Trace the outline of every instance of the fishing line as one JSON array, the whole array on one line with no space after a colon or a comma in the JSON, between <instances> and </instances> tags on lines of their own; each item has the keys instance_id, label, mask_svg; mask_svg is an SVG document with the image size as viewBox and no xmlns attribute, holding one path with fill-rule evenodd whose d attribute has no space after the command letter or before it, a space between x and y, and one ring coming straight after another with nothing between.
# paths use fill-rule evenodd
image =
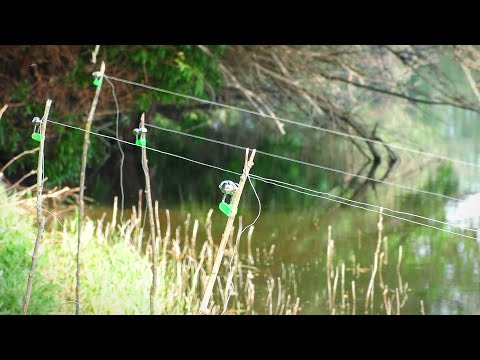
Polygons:
<instances>
[{"instance_id":1,"label":"fishing line","mask_svg":"<svg viewBox=\"0 0 480 360\"><path fill-rule=\"evenodd\" d=\"M79 305L82 309L84 311L85 315L89 315L88 314L84 308L81 304L75 301L66 301L66 303L74 303Z\"/></svg>"},{"instance_id":2,"label":"fishing line","mask_svg":"<svg viewBox=\"0 0 480 360\"><path fill-rule=\"evenodd\" d=\"M416 154L427 156L468 166L480 168L480 165L473 163L427 152L410 148L399 144L395 144L367 138L321 127L271 115L264 114L259 112L238 107L200 98L193 96L171 91L165 89L139 83L111 76L104 75L104 77L113 80L159 92L196 101L207 104L238 111L258 116L262 118L267 118L282 122L293 124L299 126L313 129L329 133L336 135L364 141L371 143L398 149Z\"/></svg>"},{"instance_id":3,"label":"fishing line","mask_svg":"<svg viewBox=\"0 0 480 360\"><path fill-rule=\"evenodd\" d=\"M288 189L299 193L332 201L339 203L373 212L378 213L381 212L373 209L367 208L357 205L350 204L345 202L321 196L322 195L313 194L298 190L291 187L286 186L275 183L261 178L257 178L252 175L255 178L266 183ZM400 217L386 213L382 213L382 215L409 222L415 224L427 227L448 233L475 240L476 238L471 236L465 235L455 232L430 225L423 223L418 222ZM451 226L459 227L452 224ZM348 200L349 199L343 199Z\"/></svg>"},{"instance_id":4,"label":"fishing line","mask_svg":"<svg viewBox=\"0 0 480 360\"><path fill-rule=\"evenodd\" d=\"M54 217L52 218L56 218L54 219L59 223L63 230L64 228L64 226L60 221L54 214L49 211L44 209L43 211L47 212L48 213Z\"/></svg>"},{"instance_id":5,"label":"fishing line","mask_svg":"<svg viewBox=\"0 0 480 360\"><path fill-rule=\"evenodd\" d=\"M462 200L448 196L419 189L409 187L384 181L366 177L318 165L269 153L257 150L257 153L298 163L323 169L342 173L343 174L354 176L390 185L396 186L410 190L437 196L460 202ZM452 226L452 224L419 215L408 213L387 208L372 204L363 203L358 201L347 199L328 193L314 190L272 179L268 179L268 180L293 186L305 190L321 194L346 200L350 202L378 208L382 208L391 212L419 218L443 224L444 225ZM153 125L147 124L145 125L157 129L202 140L211 142L239 149L245 150L246 148L241 146L232 144L195 135L184 133L180 131L168 129ZM462 229L476 232L476 229L467 228L456 226ZM254 177L260 178L259 176L251 175Z\"/></svg>"},{"instance_id":6,"label":"fishing line","mask_svg":"<svg viewBox=\"0 0 480 360\"><path fill-rule=\"evenodd\" d=\"M297 185L284 182L279 180L267 178L252 174L251 176L255 179L261 180L266 180L288 186L293 187L312 192L314 193L341 199L349 202L361 205L374 207L374 208L386 210L395 213L415 217L426 220L438 223L445 225L459 228L459 229L476 232L478 230L473 228L464 227L446 222L411 213L396 210L373 204L367 203L362 202L349 199L329 193L311 189Z\"/></svg>"},{"instance_id":7,"label":"fishing line","mask_svg":"<svg viewBox=\"0 0 480 360\"><path fill-rule=\"evenodd\" d=\"M361 175L355 174L340 170L291 158L258 150L257 153L267 156L293 162L304 165L338 173L371 181L387 185L393 186L412 191L426 194L440 197L455 201L461 201L461 199L456 198L442 194L398 184ZM198 139L231 147L244 150L247 148L245 147L228 143L196 135L190 134L175 130L169 129L154 125L146 124L146 126L160 130Z\"/></svg>"},{"instance_id":8,"label":"fishing line","mask_svg":"<svg viewBox=\"0 0 480 360\"><path fill-rule=\"evenodd\" d=\"M232 294L235 289L233 281L233 275L232 264L236 254L237 249L239 245L240 238L244 231L254 225L260 216L261 214L261 202L249 175L248 174L248 179L256 197L258 202L259 210L258 214L254 221L246 227L241 231L239 236L237 237L234 249L233 254L229 263L229 272L227 276L227 280L231 272L232 274L231 285L229 293L225 303L223 312L221 314L222 316L226 312L228 305L229 300Z\"/></svg>"},{"instance_id":9,"label":"fishing line","mask_svg":"<svg viewBox=\"0 0 480 360\"><path fill-rule=\"evenodd\" d=\"M123 220L124 216L124 198L123 175L123 167L124 163L125 155L121 146L120 142L118 141L119 135L119 106L115 92L115 88L114 86L108 78L104 76L110 86L111 86L112 94L113 95L116 107L116 132L117 142L119 149L121 153L120 176L121 199L121 213L120 220L122 225L124 224Z\"/></svg>"},{"instance_id":10,"label":"fishing line","mask_svg":"<svg viewBox=\"0 0 480 360\"><path fill-rule=\"evenodd\" d=\"M360 208L368 211L372 211L378 213L379 211L367 208L322 196L317 194L307 193L293 188L294 185L286 183L290 186L280 185L277 180L274 180L257 176L252 174L251 177L260 181L308 195L321 198L354 207ZM146 149L166 155L181 159L200 165L215 169L240 176L243 174L229 170L213 165L205 163L185 157L175 154L145 146ZM475 239L476 238L429 225L389 214L385 213L383 215L402 220L416 224L432 228L445 232L468 238ZM90 131L90 134L114 140L119 140L119 141L133 146L137 146L136 144L115 138L115 137ZM54 124L78 130L83 132L87 132L85 129L49 120L48 121ZM448 224L451 226L461 228L459 226L452 224ZM368 206L376 206L370 204L364 203ZM314 192L315 190L308 189L308 191ZM341 198L346 201L350 201L349 199ZM438 221L434 219L428 219L431 221ZM411 216L415 216L413 213ZM475 231L472 228L471 231Z\"/></svg>"}]
</instances>

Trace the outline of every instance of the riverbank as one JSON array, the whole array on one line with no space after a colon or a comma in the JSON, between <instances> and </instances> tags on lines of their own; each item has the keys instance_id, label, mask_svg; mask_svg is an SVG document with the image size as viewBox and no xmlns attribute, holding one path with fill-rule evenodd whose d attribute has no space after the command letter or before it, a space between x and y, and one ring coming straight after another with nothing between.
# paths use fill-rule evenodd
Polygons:
<instances>
[{"instance_id":1,"label":"riverbank","mask_svg":"<svg viewBox=\"0 0 480 360\"><path fill-rule=\"evenodd\" d=\"M114 208L115 218L85 221L82 248L81 309L86 314L149 314L149 298L152 277L149 246L145 245L147 238L144 232L145 223L141 212L134 212L122 225L117 223L120 215ZM181 226L172 226L168 210L156 216L156 227L160 227L160 217L162 217L162 237L159 248L159 277L156 302L156 314L196 314L206 281L214 260L215 247L211 232L211 211L203 224L206 232L199 231L200 221L187 219ZM76 216L70 216L61 223L50 217L42 240L29 310L28 314L73 314L75 307L75 285L77 230ZM0 314L20 314L36 231L36 217L32 207L9 206L9 198L0 195L0 295ZM234 289L226 313L237 314L255 314L255 287L253 281L259 270L252 264L243 264L237 255L232 264ZM220 278L213 296L215 303L211 308L212 313L224 312L224 305L229 292ZM293 315L299 311L299 300L292 299L290 295L283 293L283 302L280 313ZM229 261L233 252L231 240L221 271L221 279L226 279L229 271ZM247 234L251 241L253 231Z\"/></svg>"}]
</instances>

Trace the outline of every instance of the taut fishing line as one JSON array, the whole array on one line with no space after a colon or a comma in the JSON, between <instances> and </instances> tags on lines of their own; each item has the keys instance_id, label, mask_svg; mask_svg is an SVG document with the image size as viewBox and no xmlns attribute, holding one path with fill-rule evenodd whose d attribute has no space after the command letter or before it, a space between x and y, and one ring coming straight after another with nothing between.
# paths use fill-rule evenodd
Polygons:
<instances>
[{"instance_id":1,"label":"taut fishing line","mask_svg":"<svg viewBox=\"0 0 480 360\"><path fill-rule=\"evenodd\" d=\"M400 144L389 143L360 136L350 134L305 123L271 115L263 114L259 112L242 108L235 106L205 99L168 90L161 88L135 82L111 76L104 75L105 78L124 83L175 96L193 100L199 102L233 110L259 116L261 118L265 119L265 118L287 123L303 127L325 132L336 135L359 140L383 146L387 146L393 148L410 152L415 154L427 156L439 159L477 168L480 168L480 164L473 163L419 150L410 148Z\"/></svg>"},{"instance_id":2,"label":"taut fishing line","mask_svg":"<svg viewBox=\"0 0 480 360\"><path fill-rule=\"evenodd\" d=\"M270 179L257 176L252 174L251 177L265 183L280 187L307 195L320 198L338 203L344 204L349 206L363 209L369 211L379 213L379 211L374 209L364 207L347 202L343 202L351 199L341 198L345 201L342 201L311 193L316 191L308 188L309 193L293 188L299 186L286 183L284 183L289 185L281 185L278 180ZM175 154L161 150L145 146L146 149L193 163L240 176L242 175L241 173L223 168ZM474 237L432 226L427 224L414 221L387 213L383 213L383 215L434 229L459 236L476 240L476 238ZM124 140L118 139L112 136L94 132L89 130L90 134L106 138L113 140L117 140L123 143L133 146L139 146L135 144ZM47 121L57 125L73 129L84 132L88 132L85 129L66 124L61 123L50 120ZM467 230L466 229L460 226L452 224L448 224L451 226ZM369 204L365 203L366 206L377 206ZM468 229L468 230L475 231L474 229ZM415 216L415 214L410 214L411 216ZM430 219L431 221L435 221L435 219Z\"/></svg>"}]
</instances>

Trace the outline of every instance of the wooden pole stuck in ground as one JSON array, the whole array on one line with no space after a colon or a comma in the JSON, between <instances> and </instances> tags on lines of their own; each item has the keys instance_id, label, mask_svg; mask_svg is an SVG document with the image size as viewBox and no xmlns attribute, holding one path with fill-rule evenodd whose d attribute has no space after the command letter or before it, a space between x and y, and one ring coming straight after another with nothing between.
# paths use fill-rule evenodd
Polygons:
<instances>
[{"instance_id":1,"label":"wooden pole stuck in ground","mask_svg":"<svg viewBox=\"0 0 480 360\"><path fill-rule=\"evenodd\" d=\"M145 192L147 204L150 226L150 232L152 252L152 283L150 293L150 314L153 315L155 314L155 299L157 287L157 244L155 230L155 225L153 205L152 203L151 188L149 173L148 162L146 150L146 132L141 132L141 139L145 145L142 145L142 167L144 172L145 178ZM145 129L145 113L143 113L141 117L140 125L139 130Z\"/></svg>"},{"instance_id":2,"label":"wooden pole stuck in ground","mask_svg":"<svg viewBox=\"0 0 480 360\"><path fill-rule=\"evenodd\" d=\"M37 256L39 246L44 229L45 223L45 217L43 214L42 200L44 159L44 149L46 126L52 101L49 98L46 102L45 109L40 129L41 133L41 137L38 161L37 176L37 214L38 224L39 224L32 257L31 269L30 269L24 301L22 309L22 315L26 315L27 313L32 290L35 268L36 268Z\"/></svg>"},{"instance_id":3,"label":"wooden pole stuck in ground","mask_svg":"<svg viewBox=\"0 0 480 360\"><path fill-rule=\"evenodd\" d=\"M86 123L83 148L81 169L80 178L79 210L78 215L77 234L78 232L77 250L76 263L77 261L76 282L76 315L80 315L80 273L81 263L80 259L81 249L82 225L84 214L84 202L85 180L86 166L89 143L90 143L89 138L91 126L100 94L103 81L103 77L105 70L105 64L102 60L100 71L97 78L101 80L97 87Z\"/></svg>"},{"instance_id":4,"label":"wooden pole stuck in ground","mask_svg":"<svg viewBox=\"0 0 480 360\"><path fill-rule=\"evenodd\" d=\"M241 196L250 171L254 164L253 160L255 156L256 151L254 148L249 159L249 150L247 147L245 157L245 161L242 175L241 175L237 190L233 196L232 210L227 222L216 256L211 274L210 274L202 301L199 310L200 315L208 314L208 307L212 293L222 261L224 253L234 222Z\"/></svg>"}]
</instances>

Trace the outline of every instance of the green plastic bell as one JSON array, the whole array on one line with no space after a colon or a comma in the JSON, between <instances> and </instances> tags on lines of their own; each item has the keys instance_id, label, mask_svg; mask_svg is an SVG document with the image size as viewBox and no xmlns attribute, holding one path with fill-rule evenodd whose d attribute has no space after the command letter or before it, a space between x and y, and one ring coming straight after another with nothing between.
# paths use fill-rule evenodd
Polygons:
<instances>
[{"instance_id":1,"label":"green plastic bell","mask_svg":"<svg viewBox=\"0 0 480 360\"><path fill-rule=\"evenodd\" d=\"M223 201L219 204L219 207L220 211L224 213L227 217L229 217L232 211L232 204L229 204Z\"/></svg>"},{"instance_id":2,"label":"green plastic bell","mask_svg":"<svg viewBox=\"0 0 480 360\"><path fill-rule=\"evenodd\" d=\"M137 139L135 142L136 145L144 147L146 146L146 139Z\"/></svg>"},{"instance_id":3,"label":"green plastic bell","mask_svg":"<svg viewBox=\"0 0 480 360\"><path fill-rule=\"evenodd\" d=\"M44 138L41 134L34 132L31 136L33 140L40 142L42 142L42 141Z\"/></svg>"},{"instance_id":4,"label":"green plastic bell","mask_svg":"<svg viewBox=\"0 0 480 360\"><path fill-rule=\"evenodd\" d=\"M98 77L94 79L93 84L98 87L99 86L101 85L102 81L102 79Z\"/></svg>"}]
</instances>

